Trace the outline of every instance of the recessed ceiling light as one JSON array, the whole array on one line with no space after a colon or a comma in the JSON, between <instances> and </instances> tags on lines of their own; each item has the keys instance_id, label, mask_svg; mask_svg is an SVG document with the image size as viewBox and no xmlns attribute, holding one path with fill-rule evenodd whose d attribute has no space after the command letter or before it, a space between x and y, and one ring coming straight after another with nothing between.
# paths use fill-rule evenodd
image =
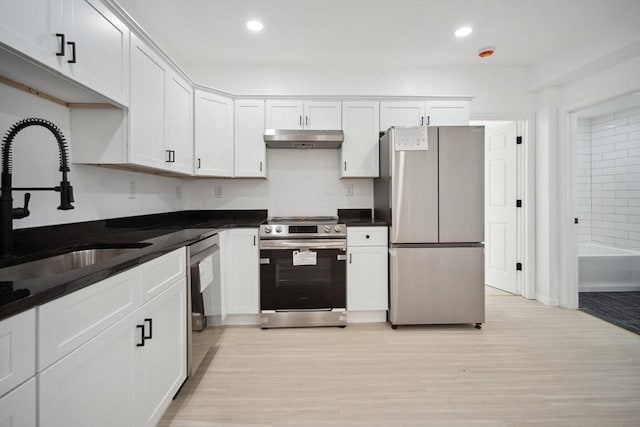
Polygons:
<instances>
[{"instance_id":1,"label":"recessed ceiling light","mask_svg":"<svg viewBox=\"0 0 640 427\"><path fill-rule=\"evenodd\" d=\"M262 22L255 20L249 20L246 24L247 28L252 31L257 32L259 32L263 30L264 26Z\"/></svg>"},{"instance_id":2,"label":"recessed ceiling light","mask_svg":"<svg viewBox=\"0 0 640 427\"><path fill-rule=\"evenodd\" d=\"M470 27L466 26L458 29L454 33L456 37L465 37L472 33L473 29Z\"/></svg>"}]
</instances>

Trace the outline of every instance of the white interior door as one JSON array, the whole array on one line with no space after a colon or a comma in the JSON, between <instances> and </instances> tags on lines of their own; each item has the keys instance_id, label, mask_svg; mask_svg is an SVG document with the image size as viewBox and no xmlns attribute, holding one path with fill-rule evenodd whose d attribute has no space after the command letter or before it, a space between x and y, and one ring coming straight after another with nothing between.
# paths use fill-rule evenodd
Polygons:
<instances>
[{"instance_id":1,"label":"white interior door","mask_svg":"<svg viewBox=\"0 0 640 427\"><path fill-rule=\"evenodd\" d=\"M486 284L511 293L517 293L516 282L516 146L516 122L492 126L488 126L485 130L485 235L486 246L485 257Z\"/></svg>"}]
</instances>

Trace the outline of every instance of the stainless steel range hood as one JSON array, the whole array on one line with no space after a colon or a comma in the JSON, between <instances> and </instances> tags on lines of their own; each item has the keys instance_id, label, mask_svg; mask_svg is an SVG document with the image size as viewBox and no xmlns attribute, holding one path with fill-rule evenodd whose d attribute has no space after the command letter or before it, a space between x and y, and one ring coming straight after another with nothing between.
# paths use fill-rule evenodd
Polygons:
<instances>
[{"instance_id":1,"label":"stainless steel range hood","mask_svg":"<svg viewBox=\"0 0 640 427\"><path fill-rule=\"evenodd\" d=\"M344 140L344 134L342 130L296 130L266 129L264 135L264 139L267 148L282 149L332 149L339 148Z\"/></svg>"}]
</instances>

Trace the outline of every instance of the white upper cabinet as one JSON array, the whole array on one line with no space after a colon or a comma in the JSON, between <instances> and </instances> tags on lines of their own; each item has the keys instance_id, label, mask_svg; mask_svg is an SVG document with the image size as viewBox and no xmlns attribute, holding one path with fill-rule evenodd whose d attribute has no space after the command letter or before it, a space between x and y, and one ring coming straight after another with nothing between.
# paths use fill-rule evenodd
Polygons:
<instances>
[{"instance_id":1,"label":"white upper cabinet","mask_svg":"<svg viewBox=\"0 0 640 427\"><path fill-rule=\"evenodd\" d=\"M165 81L167 77L167 66L155 52L134 35L132 35L131 50L131 84L129 118L130 139L129 150L129 161L135 164L164 170L167 158L164 147L165 125Z\"/></svg>"},{"instance_id":2,"label":"white upper cabinet","mask_svg":"<svg viewBox=\"0 0 640 427\"><path fill-rule=\"evenodd\" d=\"M75 107L71 109L72 124L71 135L73 158L74 163L132 165L184 175L193 175L193 87L164 61L156 51L132 34L130 70L131 84L129 110L114 108L89 108Z\"/></svg>"},{"instance_id":3,"label":"white upper cabinet","mask_svg":"<svg viewBox=\"0 0 640 427\"><path fill-rule=\"evenodd\" d=\"M342 105L342 122L345 139L341 147L341 155L340 174L341 178L352 177L377 177L379 173L379 154L378 150L379 130L379 105L377 101L344 101Z\"/></svg>"},{"instance_id":4,"label":"white upper cabinet","mask_svg":"<svg viewBox=\"0 0 640 427\"><path fill-rule=\"evenodd\" d=\"M266 128L271 129L305 129L328 130L338 130L342 128L341 118L341 103L338 101L313 101L291 100L266 100Z\"/></svg>"},{"instance_id":5,"label":"white upper cabinet","mask_svg":"<svg viewBox=\"0 0 640 427\"><path fill-rule=\"evenodd\" d=\"M338 130L342 129L341 114L341 103L338 101L333 102L317 101L304 101L304 129L325 130Z\"/></svg>"},{"instance_id":6,"label":"white upper cabinet","mask_svg":"<svg viewBox=\"0 0 640 427\"><path fill-rule=\"evenodd\" d=\"M129 61L129 28L112 13L99 0L43 0L35 1L13 0L1 0L0 5L0 39L9 46L24 55L55 70L121 105L128 105Z\"/></svg>"},{"instance_id":7,"label":"white upper cabinet","mask_svg":"<svg viewBox=\"0 0 640 427\"><path fill-rule=\"evenodd\" d=\"M428 125L436 126L445 125L468 125L469 119L469 102L465 100L455 100L451 101L426 101L426 112L428 123Z\"/></svg>"},{"instance_id":8,"label":"white upper cabinet","mask_svg":"<svg viewBox=\"0 0 640 427\"><path fill-rule=\"evenodd\" d=\"M194 143L193 134L193 91L190 84L183 79L176 73L172 70L169 70L166 82L166 89L165 124L166 126L165 151L170 161L168 167L173 171L185 174L193 174Z\"/></svg>"},{"instance_id":9,"label":"white upper cabinet","mask_svg":"<svg viewBox=\"0 0 640 427\"><path fill-rule=\"evenodd\" d=\"M386 101L380 103L380 130L384 131L393 126L424 126L425 106L424 101Z\"/></svg>"},{"instance_id":10,"label":"white upper cabinet","mask_svg":"<svg viewBox=\"0 0 640 427\"><path fill-rule=\"evenodd\" d=\"M235 140L235 163L235 177L266 177L266 146L263 139L265 124L265 104L264 100L236 100L234 104Z\"/></svg>"},{"instance_id":11,"label":"white upper cabinet","mask_svg":"<svg viewBox=\"0 0 640 427\"><path fill-rule=\"evenodd\" d=\"M198 89L195 92L195 175L200 176L223 177L233 177L234 171L233 103L232 99Z\"/></svg>"},{"instance_id":12,"label":"white upper cabinet","mask_svg":"<svg viewBox=\"0 0 640 427\"><path fill-rule=\"evenodd\" d=\"M266 100L266 128L271 129L303 129L303 116L304 112L303 107L303 101L299 100Z\"/></svg>"},{"instance_id":13,"label":"white upper cabinet","mask_svg":"<svg viewBox=\"0 0 640 427\"><path fill-rule=\"evenodd\" d=\"M429 126L452 125L468 125L469 117L469 101L465 100L430 100L428 101L389 101L381 102L380 107L380 130L384 131L393 126Z\"/></svg>"}]
</instances>

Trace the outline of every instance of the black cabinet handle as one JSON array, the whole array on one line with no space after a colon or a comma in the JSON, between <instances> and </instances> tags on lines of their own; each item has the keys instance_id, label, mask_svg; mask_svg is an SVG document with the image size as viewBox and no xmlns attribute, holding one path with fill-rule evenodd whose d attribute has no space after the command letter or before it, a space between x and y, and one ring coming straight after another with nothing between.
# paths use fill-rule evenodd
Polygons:
<instances>
[{"instance_id":1,"label":"black cabinet handle","mask_svg":"<svg viewBox=\"0 0 640 427\"><path fill-rule=\"evenodd\" d=\"M424 116L421 116L420 122L420 126L424 126Z\"/></svg>"},{"instance_id":2,"label":"black cabinet handle","mask_svg":"<svg viewBox=\"0 0 640 427\"><path fill-rule=\"evenodd\" d=\"M198 158L197 161L197 168L200 169L201 167L201 158Z\"/></svg>"},{"instance_id":3,"label":"black cabinet handle","mask_svg":"<svg viewBox=\"0 0 640 427\"><path fill-rule=\"evenodd\" d=\"M175 151L173 150L165 150L167 154L166 164L167 163L174 163L175 161Z\"/></svg>"},{"instance_id":4,"label":"black cabinet handle","mask_svg":"<svg viewBox=\"0 0 640 427\"><path fill-rule=\"evenodd\" d=\"M264 171L263 170L263 163L261 160L259 167L260 172Z\"/></svg>"},{"instance_id":5,"label":"black cabinet handle","mask_svg":"<svg viewBox=\"0 0 640 427\"><path fill-rule=\"evenodd\" d=\"M430 116L427 116L427 121L426 125L429 126L430 124Z\"/></svg>"},{"instance_id":6,"label":"black cabinet handle","mask_svg":"<svg viewBox=\"0 0 640 427\"><path fill-rule=\"evenodd\" d=\"M349 253L349 264L352 264L352 253Z\"/></svg>"},{"instance_id":7,"label":"black cabinet handle","mask_svg":"<svg viewBox=\"0 0 640 427\"><path fill-rule=\"evenodd\" d=\"M56 33L56 36L59 40L59 49L57 53L56 51L56 56L64 56L65 54L65 35L62 33Z\"/></svg>"},{"instance_id":8,"label":"black cabinet handle","mask_svg":"<svg viewBox=\"0 0 640 427\"><path fill-rule=\"evenodd\" d=\"M152 339L152 319L150 318L145 318L144 321L145 325L148 324L149 328L149 334L148 336L144 335L143 336L144 339ZM144 329L143 327L143 333L144 331L145 327Z\"/></svg>"},{"instance_id":9,"label":"black cabinet handle","mask_svg":"<svg viewBox=\"0 0 640 427\"><path fill-rule=\"evenodd\" d=\"M302 115L300 115L299 118L299 124L301 128L302 126Z\"/></svg>"},{"instance_id":10,"label":"black cabinet handle","mask_svg":"<svg viewBox=\"0 0 640 427\"><path fill-rule=\"evenodd\" d=\"M347 169L347 163L345 160L344 165L344 171L348 170Z\"/></svg>"},{"instance_id":11,"label":"black cabinet handle","mask_svg":"<svg viewBox=\"0 0 640 427\"><path fill-rule=\"evenodd\" d=\"M308 128L309 124L309 120L308 116L305 116L305 126L307 126Z\"/></svg>"},{"instance_id":12,"label":"black cabinet handle","mask_svg":"<svg viewBox=\"0 0 640 427\"><path fill-rule=\"evenodd\" d=\"M74 42L67 42L68 45L71 46L72 52L72 59L67 61L69 63L76 63L76 43Z\"/></svg>"},{"instance_id":13,"label":"black cabinet handle","mask_svg":"<svg viewBox=\"0 0 640 427\"><path fill-rule=\"evenodd\" d=\"M367 240L368 239L370 238L370 235L367 235L365 236Z\"/></svg>"},{"instance_id":14,"label":"black cabinet handle","mask_svg":"<svg viewBox=\"0 0 640 427\"><path fill-rule=\"evenodd\" d=\"M253 246L256 246L256 237L254 234L253 239Z\"/></svg>"},{"instance_id":15,"label":"black cabinet handle","mask_svg":"<svg viewBox=\"0 0 640 427\"><path fill-rule=\"evenodd\" d=\"M140 347L144 346L145 342L145 338L144 331L145 328L144 325L136 325L136 329L140 329L141 331L141 343L136 343L136 346Z\"/></svg>"}]
</instances>

